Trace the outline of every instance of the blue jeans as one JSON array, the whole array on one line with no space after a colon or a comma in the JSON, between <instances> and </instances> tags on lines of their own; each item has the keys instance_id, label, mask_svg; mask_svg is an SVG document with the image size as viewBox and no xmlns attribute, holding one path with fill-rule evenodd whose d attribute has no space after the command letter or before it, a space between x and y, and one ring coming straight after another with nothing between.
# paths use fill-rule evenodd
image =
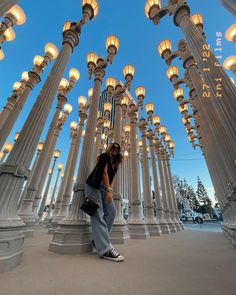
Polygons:
<instances>
[{"instance_id":1,"label":"blue jeans","mask_svg":"<svg viewBox=\"0 0 236 295\"><path fill-rule=\"evenodd\" d=\"M109 250L113 248L109 238L109 234L112 228L113 223L116 215L116 209L115 204L113 199L111 203L105 203L105 192L102 188L99 190L90 186L85 183L85 194L87 193L93 196L94 200L98 202L100 207L96 211L95 215L91 216L92 235L92 239L93 239L95 243L96 249L99 255L103 255Z\"/></svg>"}]
</instances>

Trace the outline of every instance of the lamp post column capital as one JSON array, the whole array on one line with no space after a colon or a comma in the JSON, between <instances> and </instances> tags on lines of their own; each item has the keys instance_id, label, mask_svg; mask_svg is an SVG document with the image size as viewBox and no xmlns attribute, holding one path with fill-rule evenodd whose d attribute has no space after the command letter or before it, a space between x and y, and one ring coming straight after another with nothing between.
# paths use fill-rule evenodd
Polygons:
<instances>
[{"instance_id":1,"label":"lamp post column capital","mask_svg":"<svg viewBox=\"0 0 236 295\"><path fill-rule=\"evenodd\" d=\"M103 79L103 78L105 75L105 71L103 67L99 66L97 66L94 70L95 80L99 80L100 82L101 84Z\"/></svg>"},{"instance_id":2,"label":"lamp post column capital","mask_svg":"<svg viewBox=\"0 0 236 295\"><path fill-rule=\"evenodd\" d=\"M186 16L189 16L190 18L190 9L188 5L187 6L186 1L181 0L180 3L181 4L173 5L171 10L172 10L174 24L177 26L179 26L180 23L182 18Z\"/></svg>"},{"instance_id":3,"label":"lamp post column capital","mask_svg":"<svg viewBox=\"0 0 236 295\"><path fill-rule=\"evenodd\" d=\"M70 45L72 52L73 52L74 47L76 47L79 43L79 39L80 31L79 34L74 30L73 29L69 29L63 32L63 40L62 45L64 45L66 43Z\"/></svg>"}]
</instances>

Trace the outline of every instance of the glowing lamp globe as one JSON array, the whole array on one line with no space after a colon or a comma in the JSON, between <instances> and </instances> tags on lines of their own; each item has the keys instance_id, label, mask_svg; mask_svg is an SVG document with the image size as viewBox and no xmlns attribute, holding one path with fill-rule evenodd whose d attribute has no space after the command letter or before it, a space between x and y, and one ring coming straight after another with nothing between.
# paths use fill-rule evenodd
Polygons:
<instances>
[{"instance_id":1,"label":"glowing lamp globe","mask_svg":"<svg viewBox=\"0 0 236 295\"><path fill-rule=\"evenodd\" d=\"M10 27L3 33L5 40L6 41L11 41L15 39L15 33L12 27Z\"/></svg>"},{"instance_id":2,"label":"glowing lamp globe","mask_svg":"<svg viewBox=\"0 0 236 295\"><path fill-rule=\"evenodd\" d=\"M21 76L22 80L22 81L27 82L29 78L28 73L27 71L24 71Z\"/></svg>"},{"instance_id":3,"label":"glowing lamp globe","mask_svg":"<svg viewBox=\"0 0 236 295\"><path fill-rule=\"evenodd\" d=\"M78 102L79 106L85 106L87 102L87 98L84 96L79 96L78 98Z\"/></svg>"},{"instance_id":4,"label":"glowing lamp globe","mask_svg":"<svg viewBox=\"0 0 236 295\"><path fill-rule=\"evenodd\" d=\"M140 86L135 89L135 93L137 97L142 96L146 97L145 96L145 87L141 86Z\"/></svg>"},{"instance_id":5,"label":"glowing lamp globe","mask_svg":"<svg viewBox=\"0 0 236 295\"><path fill-rule=\"evenodd\" d=\"M106 80L106 87L112 87L114 89L116 84L116 80L112 77L108 77Z\"/></svg>"},{"instance_id":6,"label":"glowing lamp globe","mask_svg":"<svg viewBox=\"0 0 236 295\"><path fill-rule=\"evenodd\" d=\"M159 0L147 0L145 4L144 11L147 18L149 18L149 13L152 7L157 6L158 9L162 8L161 7L161 1Z\"/></svg>"},{"instance_id":7,"label":"glowing lamp globe","mask_svg":"<svg viewBox=\"0 0 236 295\"><path fill-rule=\"evenodd\" d=\"M57 158L60 157L61 153L61 151L59 150L55 150L53 156L55 157L53 158Z\"/></svg>"},{"instance_id":8,"label":"glowing lamp globe","mask_svg":"<svg viewBox=\"0 0 236 295\"><path fill-rule=\"evenodd\" d=\"M123 74L126 79L127 76L131 76L133 78L135 71L134 67L133 66L129 64L130 65L126 65L123 69Z\"/></svg>"},{"instance_id":9,"label":"glowing lamp globe","mask_svg":"<svg viewBox=\"0 0 236 295\"><path fill-rule=\"evenodd\" d=\"M55 59L58 55L58 51L57 47L53 44L51 43L47 43L45 46L45 51L46 55L48 52L52 57L52 59Z\"/></svg>"},{"instance_id":10,"label":"glowing lamp globe","mask_svg":"<svg viewBox=\"0 0 236 295\"><path fill-rule=\"evenodd\" d=\"M37 146L37 151L42 151L43 147L44 142L43 144L43 142L39 142Z\"/></svg>"},{"instance_id":11,"label":"glowing lamp globe","mask_svg":"<svg viewBox=\"0 0 236 295\"><path fill-rule=\"evenodd\" d=\"M105 43L106 47L107 51L108 50L110 46L114 46L117 52L119 48L119 41L117 37L113 35L109 35L111 36L108 36Z\"/></svg>"},{"instance_id":12,"label":"glowing lamp globe","mask_svg":"<svg viewBox=\"0 0 236 295\"><path fill-rule=\"evenodd\" d=\"M106 111L111 112L112 106L113 105L109 102L105 102L104 105L104 111Z\"/></svg>"},{"instance_id":13,"label":"glowing lamp globe","mask_svg":"<svg viewBox=\"0 0 236 295\"><path fill-rule=\"evenodd\" d=\"M77 130L78 126L78 123L76 121L72 121L70 124L70 128L73 130Z\"/></svg>"},{"instance_id":14,"label":"glowing lamp globe","mask_svg":"<svg viewBox=\"0 0 236 295\"><path fill-rule=\"evenodd\" d=\"M93 52L91 52L87 54L87 64L92 63L96 65L98 58L97 54Z\"/></svg>"},{"instance_id":15,"label":"glowing lamp globe","mask_svg":"<svg viewBox=\"0 0 236 295\"><path fill-rule=\"evenodd\" d=\"M236 42L236 23L232 25L231 25L227 30L225 34L225 38L229 41L233 41Z\"/></svg>"},{"instance_id":16,"label":"glowing lamp globe","mask_svg":"<svg viewBox=\"0 0 236 295\"><path fill-rule=\"evenodd\" d=\"M33 63L34 65L39 67L39 65L40 67L44 59L42 56L38 55L37 54L34 58Z\"/></svg>"},{"instance_id":17,"label":"glowing lamp globe","mask_svg":"<svg viewBox=\"0 0 236 295\"><path fill-rule=\"evenodd\" d=\"M171 80L174 76L178 77L179 72L177 67L175 66L173 66L169 68L166 73L167 77Z\"/></svg>"},{"instance_id":18,"label":"glowing lamp globe","mask_svg":"<svg viewBox=\"0 0 236 295\"><path fill-rule=\"evenodd\" d=\"M161 57L163 56L163 55L166 51L171 52L172 48L172 45L170 40L166 39L165 39L161 41L157 49L158 52Z\"/></svg>"},{"instance_id":19,"label":"glowing lamp globe","mask_svg":"<svg viewBox=\"0 0 236 295\"><path fill-rule=\"evenodd\" d=\"M80 72L75 68L72 68L69 73L70 80L71 79L72 79L76 81L79 80L80 76Z\"/></svg>"},{"instance_id":20,"label":"glowing lamp globe","mask_svg":"<svg viewBox=\"0 0 236 295\"><path fill-rule=\"evenodd\" d=\"M58 169L59 171L63 169L64 165L63 163L59 163L58 165Z\"/></svg>"},{"instance_id":21,"label":"glowing lamp globe","mask_svg":"<svg viewBox=\"0 0 236 295\"><path fill-rule=\"evenodd\" d=\"M10 10L9 9L7 13L12 15L16 20L16 24L19 25L21 25L25 23L26 19L25 13L24 12L21 8L20 6L16 5L14 5Z\"/></svg>"},{"instance_id":22,"label":"glowing lamp globe","mask_svg":"<svg viewBox=\"0 0 236 295\"><path fill-rule=\"evenodd\" d=\"M98 14L99 10L98 1L96 0L82 0L82 7L83 11L85 10L86 6L90 6L92 8L93 12L91 17L90 18L90 19L95 18Z\"/></svg>"}]
</instances>

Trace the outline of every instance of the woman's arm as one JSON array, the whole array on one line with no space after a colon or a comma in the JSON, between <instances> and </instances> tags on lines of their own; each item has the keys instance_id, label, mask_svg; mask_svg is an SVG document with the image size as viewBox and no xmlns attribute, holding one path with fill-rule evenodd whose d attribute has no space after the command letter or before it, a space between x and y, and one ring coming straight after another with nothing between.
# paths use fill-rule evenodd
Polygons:
<instances>
[{"instance_id":1,"label":"woman's arm","mask_svg":"<svg viewBox=\"0 0 236 295\"><path fill-rule=\"evenodd\" d=\"M108 165L106 165L103 172L103 184L105 188L106 191L105 196L105 200L107 203L111 203L112 201L112 189L109 182L109 178L107 169Z\"/></svg>"}]
</instances>

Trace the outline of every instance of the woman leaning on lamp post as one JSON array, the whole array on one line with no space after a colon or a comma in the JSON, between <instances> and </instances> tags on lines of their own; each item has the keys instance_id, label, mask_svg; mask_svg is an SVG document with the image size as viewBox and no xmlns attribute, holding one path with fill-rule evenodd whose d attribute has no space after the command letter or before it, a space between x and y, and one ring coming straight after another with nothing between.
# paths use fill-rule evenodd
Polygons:
<instances>
[{"instance_id":1,"label":"woman leaning on lamp post","mask_svg":"<svg viewBox=\"0 0 236 295\"><path fill-rule=\"evenodd\" d=\"M85 185L85 193L91 196L98 202L99 206L96 212L91 218L92 234L92 238L91 245L97 252L100 257L114 261L119 262L123 261L124 257L119 254L113 247L110 241L109 234L111 230L116 214L116 210L115 203L112 197L112 186L115 175L122 160L122 156L120 153L120 145L117 143L112 143L109 147L106 152L101 154L98 158L96 166L87 179Z\"/></svg>"}]
</instances>

